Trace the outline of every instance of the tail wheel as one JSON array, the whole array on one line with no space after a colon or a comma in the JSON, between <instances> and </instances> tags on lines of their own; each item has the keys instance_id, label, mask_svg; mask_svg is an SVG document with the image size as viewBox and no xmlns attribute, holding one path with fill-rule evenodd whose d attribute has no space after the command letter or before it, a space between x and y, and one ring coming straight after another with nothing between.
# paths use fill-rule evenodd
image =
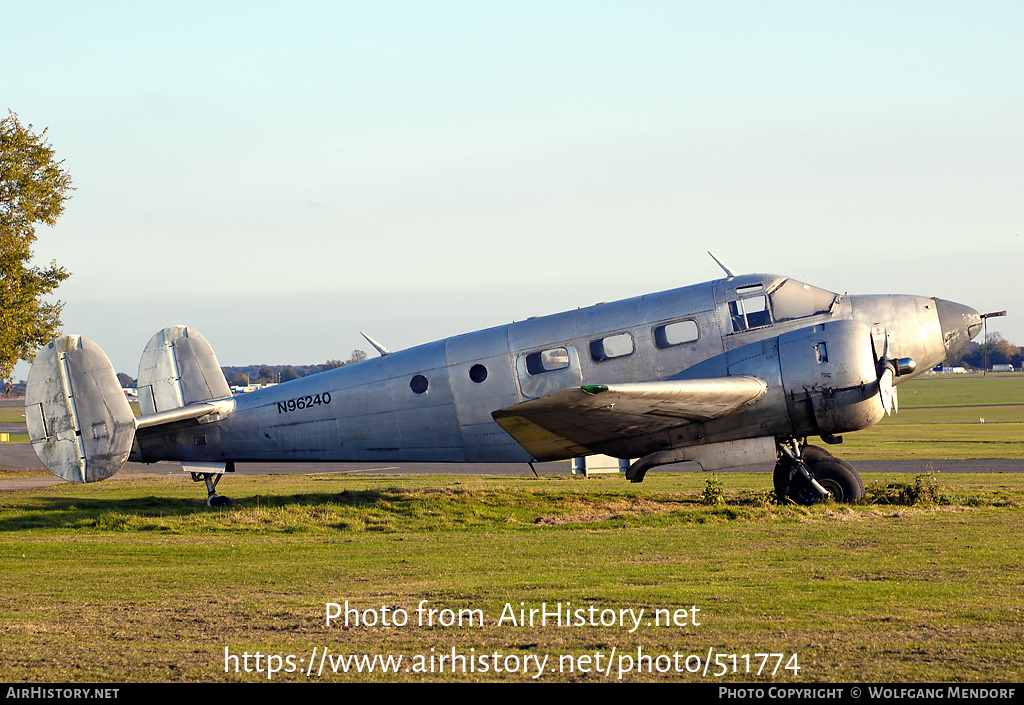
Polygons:
<instances>
[{"instance_id":1,"label":"tail wheel","mask_svg":"<svg viewBox=\"0 0 1024 705\"><path fill-rule=\"evenodd\" d=\"M814 463L808 462L808 468L816 481L832 494L834 500L838 502L852 502L862 500L865 495L864 484L858 473L848 463L834 458L827 458ZM812 504L815 500L806 480L800 473L794 473L789 489L789 497L794 501L801 504Z\"/></svg>"}]
</instances>

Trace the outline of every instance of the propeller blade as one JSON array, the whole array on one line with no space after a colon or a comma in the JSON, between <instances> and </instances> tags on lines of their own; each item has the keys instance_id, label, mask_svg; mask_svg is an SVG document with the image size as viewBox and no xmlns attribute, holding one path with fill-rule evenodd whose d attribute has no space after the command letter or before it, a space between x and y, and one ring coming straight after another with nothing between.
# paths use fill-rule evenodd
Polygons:
<instances>
[{"instance_id":1,"label":"propeller blade","mask_svg":"<svg viewBox=\"0 0 1024 705\"><path fill-rule=\"evenodd\" d=\"M892 415L895 397L895 390L892 384L894 374L892 368L887 365L879 378L879 386L882 405L888 417Z\"/></svg>"},{"instance_id":2,"label":"propeller blade","mask_svg":"<svg viewBox=\"0 0 1024 705\"><path fill-rule=\"evenodd\" d=\"M878 358L879 378L879 389L882 404L886 414L890 416L898 411L898 391L893 382L895 376L905 374L912 374L916 368L916 363L911 357L896 359L892 357L890 342L892 336L877 324L872 330L872 338L876 352L879 344L883 345L882 355ZM884 343L879 342L884 338Z\"/></svg>"}]
</instances>

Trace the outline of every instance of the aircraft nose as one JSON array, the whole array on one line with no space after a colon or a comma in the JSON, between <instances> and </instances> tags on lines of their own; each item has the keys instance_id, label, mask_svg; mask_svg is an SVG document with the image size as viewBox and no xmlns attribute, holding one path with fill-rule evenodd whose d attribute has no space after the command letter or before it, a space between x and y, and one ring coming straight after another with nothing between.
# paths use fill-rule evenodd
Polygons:
<instances>
[{"instance_id":1,"label":"aircraft nose","mask_svg":"<svg viewBox=\"0 0 1024 705\"><path fill-rule=\"evenodd\" d=\"M939 321L947 356L954 354L962 348L975 337L982 327L982 317L976 310L958 303L935 298Z\"/></svg>"}]
</instances>

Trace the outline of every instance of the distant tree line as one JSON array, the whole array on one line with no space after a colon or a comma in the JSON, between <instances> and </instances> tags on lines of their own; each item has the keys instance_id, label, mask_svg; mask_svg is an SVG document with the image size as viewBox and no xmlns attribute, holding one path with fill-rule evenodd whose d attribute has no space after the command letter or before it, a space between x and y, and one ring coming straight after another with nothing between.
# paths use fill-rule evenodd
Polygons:
<instances>
[{"instance_id":1,"label":"distant tree line","mask_svg":"<svg viewBox=\"0 0 1024 705\"><path fill-rule=\"evenodd\" d=\"M222 370L229 385L236 386L263 385L284 382L308 376L365 360L367 356L363 350L354 350L348 360L331 359L322 364L304 365L268 365L262 364L242 366L222 366Z\"/></svg>"},{"instance_id":2,"label":"distant tree line","mask_svg":"<svg viewBox=\"0 0 1024 705\"><path fill-rule=\"evenodd\" d=\"M350 357L346 360L331 359L322 364L304 365L266 365L262 364L242 366L225 366L221 368L229 385L238 386L261 385L284 382L352 364L365 360L368 354L358 349L353 351ZM115 373L122 388L137 388L137 380L126 373ZM11 379L12 389L11 395L24 396L25 382ZM0 382L0 393L5 385Z\"/></svg>"},{"instance_id":3,"label":"distant tree line","mask_svg":"<svg viewBox=\"0 0 1024 705\"><path fill-rule=\"evenodd\" d=\"M983 340L979 342L972 341L968 346L945 362L945 366L961 366L974 369L991 369L993 365L1011 364L1018 371L1024 364L1024 349L1006 340L997 332L993 332L988 335L987 343Z\"/></svg>"}]
</instances>

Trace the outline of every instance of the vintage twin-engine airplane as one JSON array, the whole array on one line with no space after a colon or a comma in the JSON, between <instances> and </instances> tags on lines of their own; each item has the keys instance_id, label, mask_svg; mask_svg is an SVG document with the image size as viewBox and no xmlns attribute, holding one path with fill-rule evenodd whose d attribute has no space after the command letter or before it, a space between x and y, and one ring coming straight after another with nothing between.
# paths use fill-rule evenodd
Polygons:
<instances>
[{"instance_id":1,"label":"vintage twin-engine airplane","mask_svg":"<svg viewBox=\"0 0 1024 705\"><path fill-rule=\"evenodd\" d=\"M345 461L526 462L560 460L599 453L634 460L625 475L636 483L654 466L694 459L706 470L774 460L776 494L804 504L828 498L850 502L864 497L864 482L851 466L805 440L812 435L837 444L842 433L868 428L897 407L896 385L945 360L971 340L982 326L981 316L971 308L937 298L892 295L842 296L786 277L766 274L738 275L720 263L728 277L710 282L517 322L393 352L371 340L382 356L233 397L209 343L190 327L172 326L153 336L142 355L138 382L141 417L135 418L104 353L86 337L62 335L38 353L29 376L25 413L31 441L41 460L54 473L70 481L93 482L112 476L128 461L178 460L196 481L205 481L211 506L228 502L214 491L219 479L241 461Z\"/></svg>"}]
</instances>

